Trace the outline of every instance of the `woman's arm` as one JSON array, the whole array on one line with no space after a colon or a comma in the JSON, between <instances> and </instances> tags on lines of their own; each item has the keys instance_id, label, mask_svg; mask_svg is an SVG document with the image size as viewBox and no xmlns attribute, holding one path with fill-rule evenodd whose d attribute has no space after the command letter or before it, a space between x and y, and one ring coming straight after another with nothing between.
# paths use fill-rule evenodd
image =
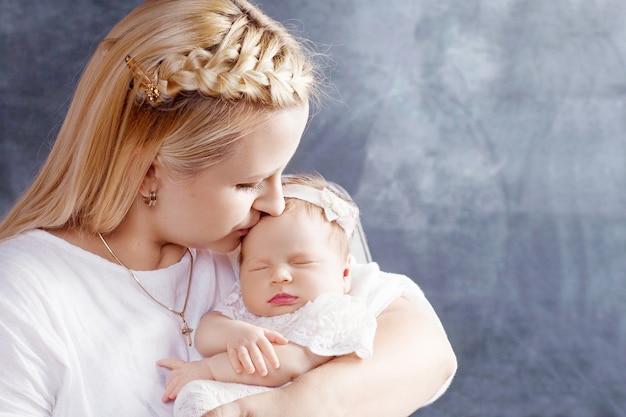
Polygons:
<instances>
[{"instance_id":1,"label":"woman's arm","mask_svg":"<svg viewBox=\"0 0 626 417\"><path fill-rule=\"evenodd\" d=\"M378 325L374 346L374 354L369 360L361 360L348 356L337 358L310 371L282 389L248 397L220 407L206 414L207 417L289 417L296 415L303 417L316 417L322 415L330 417L358 416L363 417L403 417L429 402L456 370L456 359L445 333L426 299L419 306L400 297L392 303L378 317Z\"/></svg>"}]
</instances>

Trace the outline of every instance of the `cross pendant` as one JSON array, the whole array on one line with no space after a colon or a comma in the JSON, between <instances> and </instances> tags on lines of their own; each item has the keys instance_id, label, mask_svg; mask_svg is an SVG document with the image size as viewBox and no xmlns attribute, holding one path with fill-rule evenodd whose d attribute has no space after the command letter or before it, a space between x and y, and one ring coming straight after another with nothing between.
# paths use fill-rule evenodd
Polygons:
<instances>
[{"instance_id":1,"label":"cross pendant","mask_svg":"<svg viewBox=\"0 0 626 417\"><path fill-rule=\"evenodd\" d=\"M186 335L188 346L192 346L191 332L192 333L194 329L188 327L187 323L184 317L181 314L181 316L183 323L182 327L181 332L185 337Z\"/></svg>"}]
</instances>

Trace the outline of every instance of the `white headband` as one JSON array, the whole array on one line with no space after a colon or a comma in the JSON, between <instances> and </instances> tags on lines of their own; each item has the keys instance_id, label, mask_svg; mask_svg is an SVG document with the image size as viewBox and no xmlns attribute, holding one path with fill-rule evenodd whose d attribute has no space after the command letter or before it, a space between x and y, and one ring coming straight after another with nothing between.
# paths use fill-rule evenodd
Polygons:
<instances>
[{"instance_id":1,"label":"white headband","mask_svg":"<svg viewBox=\"0 0 626 417\"><path fill-rule=\"evenodd\" d=\"M283 194L285 198L294 198L308 202L323 209L326 219L330 222L336 222L339 226L343 228L347 235L351 237L358 220L358 216L359 212L356 206L342 199L335 193L327 188L320 190L307 185L291 184L283 186Z\"/></svg>"}]
</instances>

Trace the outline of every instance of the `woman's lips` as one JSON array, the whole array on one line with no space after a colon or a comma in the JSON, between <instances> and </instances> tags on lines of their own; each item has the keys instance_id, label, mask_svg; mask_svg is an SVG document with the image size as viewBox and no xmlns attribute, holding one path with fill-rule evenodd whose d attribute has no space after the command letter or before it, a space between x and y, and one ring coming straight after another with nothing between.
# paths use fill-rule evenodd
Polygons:
<instances>
[{"instance_id":1,"label":"woman's lips","mask_svg":"<svg viewBox=\"0 0 626 417\"><path fill-rule=\"evenodd\" d=\"M298 297L293 295L284 293L279 293L281 294L277 294L271 298L268 302L268 303L276 305L290 305L295 303L298 299Z\"/></svg>"},{"instance_id":2,"label":"woman's lips","mask_svg":"<svg viewBox=\"0 0 626 417\"><path fill-rule=\"evenodd\" d=\"M243 237L244 236L246 236L254 226L258 223L258 218L256 221L250 224L246 227L242 227L242 228L237 230L238 234Z\"/></svg>"}]
</instances>

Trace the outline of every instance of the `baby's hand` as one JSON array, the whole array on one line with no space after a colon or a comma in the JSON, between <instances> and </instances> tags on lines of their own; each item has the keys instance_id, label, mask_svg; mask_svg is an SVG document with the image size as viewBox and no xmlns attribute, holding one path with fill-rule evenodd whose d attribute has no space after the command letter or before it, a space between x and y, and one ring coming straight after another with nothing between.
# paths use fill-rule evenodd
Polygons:
<instances>
[{"instance_id":1,"label":"baby's hand","mask_svg":"<svg viewBox=\"0 0 626 417\"><path fill-rule=\"evenodd\" d=\"M272 344L286 344L290 341L280 334L280 333L239 321L239 330L235 332L236 336L226 341L226 347L229 360L235 372L240 373L245 369L248 374L252 374L256 372L263 376L268 375L266 359L274 369L280 368L280 364L274 348Z\"/></svg>"},{"instance_id":2,"label":"baby's hand","mask_svg":"<svg viewBox=\"0 0 626 417\"><path fill-rule=\"evenodd\" d=\"M171 371L167 378L165 391L162 397L162 402L168 402L175 399L182 388L189 382L200 379L214 379L210 368L207 363L203 360L188 362L179 359L171 358L165 358L156 362L159 366L170 369Z\"/></svg>"}]
</instances>

